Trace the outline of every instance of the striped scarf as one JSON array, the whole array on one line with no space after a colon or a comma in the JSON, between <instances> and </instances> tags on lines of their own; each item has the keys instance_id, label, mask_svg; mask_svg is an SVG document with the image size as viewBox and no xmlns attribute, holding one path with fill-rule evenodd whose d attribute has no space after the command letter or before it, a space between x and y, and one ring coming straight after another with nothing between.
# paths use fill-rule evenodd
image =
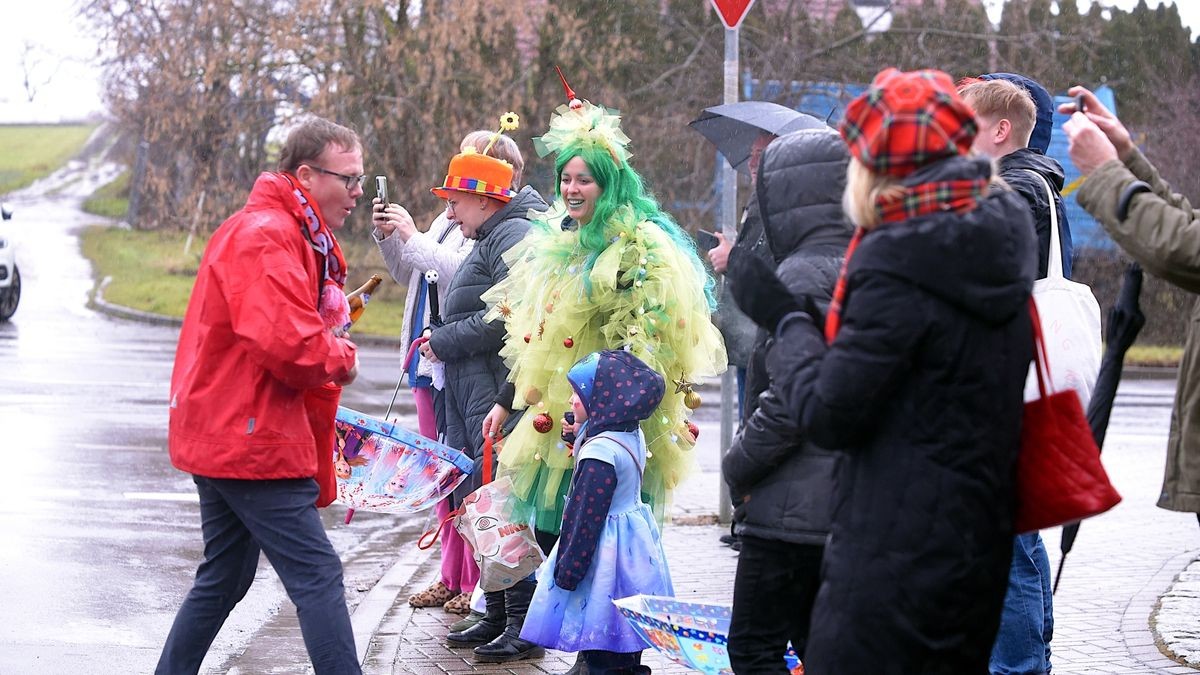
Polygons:
<instances>
[{"instance_id":1,"label":"striped scarf","mask_svg":"<svg viewBox=\"0 0 1200 675\"><path fill-rule=\"evenodd\" d=\"M302 217L301 231L310 245L321 257L323 263L322 278L318 303L318 309L328 328L348 329L350 323L348 306L345 296L344 288L347 278L347 266L340 246L333 233L318 213L311 197L301 184L290 174L282 173L298 202L299 213Z\"/></svg>"}]
</instances>

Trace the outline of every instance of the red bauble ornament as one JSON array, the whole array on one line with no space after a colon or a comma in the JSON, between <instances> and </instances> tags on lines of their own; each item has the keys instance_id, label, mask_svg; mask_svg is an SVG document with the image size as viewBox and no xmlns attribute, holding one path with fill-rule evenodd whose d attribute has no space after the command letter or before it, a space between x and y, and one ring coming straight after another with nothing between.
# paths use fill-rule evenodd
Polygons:
<instances>
[{"instance_id":1,"label":"red bauble ornament","mask_svg":"<svg viewBox=\"0 0 1200 675\"><path fill-rule=\"evenodd\" d=\"M553 427L553 420L549 414L545 413L541 413L534 417L533 424L536 431L543 434L551 431Z\"/></svg>"},{"instance_id":2,"label":"red bauble ornament","mask_svg":"<svg viewBox=\"0 0 1200 675\"><path fill-rule=\"evenodd\" d=\"M687 427L693 438L698 439L699 434L699 430L696 424L689 420L687 423Z\"/></svg>"},{"instance_id":3,"label":"red bauble ornament","mask_svg":"<svg viewBox=\"0 0 1200 675\"><path fill-rule=\"evenodd\" d=\"M526 334L523 339L525 343L530 343L531 339L531 334Z\"/></svg>"},{"instance_id":4,"label":"red bauble ornament","mask_svg":"<svg viewBox=\"0 0 1200 675\"><path fill-rule=\"evenodd\" d=\"M574 346L574 342L572 337L566 337L563 342L564 347L569 349Z\"/></svg>"}]
</instances>

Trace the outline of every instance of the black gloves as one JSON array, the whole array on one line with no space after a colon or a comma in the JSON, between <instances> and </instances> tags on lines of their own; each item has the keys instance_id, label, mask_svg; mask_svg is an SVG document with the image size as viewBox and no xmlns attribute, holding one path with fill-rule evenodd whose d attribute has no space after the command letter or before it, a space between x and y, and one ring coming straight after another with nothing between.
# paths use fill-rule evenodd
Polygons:
<instances>
[{"instance_id":1,"label":"black gloves","mask_svg":"<svg viewBox=\"0 0 1200 675\"><path fill-rule=\"evenodd\" d=\"M781 320L787 315L794 312L806 312L816 324L822 321L822 313L815 300L809 296L795 296L762 260L753 255L739 254L736 250L731 254L726 276L726 283L730 284L729 290L739 309L758 325L773 333Z\"/></svg>"}]
</instances>

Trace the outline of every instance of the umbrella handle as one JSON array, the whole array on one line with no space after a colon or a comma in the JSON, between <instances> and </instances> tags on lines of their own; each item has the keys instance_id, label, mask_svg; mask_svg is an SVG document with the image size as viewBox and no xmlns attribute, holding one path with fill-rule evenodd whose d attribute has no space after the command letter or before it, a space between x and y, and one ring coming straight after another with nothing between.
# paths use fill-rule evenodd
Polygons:
<instances>
[{"instance_id":1,"label":"umbrella handle","mask_svg":"<svg viewBox=\"0 0 1200 675\"><path fill-rule=\"evenodd\" d=\"M428 342L429 338L427 337L419 337L412 341L406 357L403 363L402 370L402 376L410 369L412 361L416 353L420 346Z\"/></svg>"},{"instance_id":2,"label":"umbrella handle","mask_svg":"<svg viewBox=\"0 0 1200 675\"><path fill-rule=\"evenodd\" d=\"M418 548L422 550L426 550L430 548L437 542L441 532L448 520L463 514L463 509L461 506L453 510L446 516L433 528L424 532L419 538L417 544ZM432 538L426 539L432 535Z\"/></svg>"}]
</instances>

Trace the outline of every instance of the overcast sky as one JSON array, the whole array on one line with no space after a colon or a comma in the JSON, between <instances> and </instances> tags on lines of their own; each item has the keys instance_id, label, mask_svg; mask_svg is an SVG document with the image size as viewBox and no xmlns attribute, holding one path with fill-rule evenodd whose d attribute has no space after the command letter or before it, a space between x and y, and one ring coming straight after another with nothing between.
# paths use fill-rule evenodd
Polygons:
<instances>
[{"instance_id":1,"label":"overcast sky","mask_svg":"<svg viewBox=\"0 0 1200 675\"><path fill-rule=\"evenodd\" d=\"M0 117L0 123L73 120L101 110L99 69L96 63L96 40L75 16L74 0L38 0L34 2L15 0L1 0L0 5L0 24L3 28L3 36L0 40ZM1183 22L1193 30L1193 40L1200 27L1200 0L1177 0ZM1137 0L1101 0L1102 4L1129 9L1136 5ZM24 64L31 64L33 100L24 84ZM998 20L1001 0L986 0L993 20ZM1092 0L1078 0L1081 9L1086 11ZM1163 0L1148 0L1152 7Z\"/></svg>"}]
</instances>

